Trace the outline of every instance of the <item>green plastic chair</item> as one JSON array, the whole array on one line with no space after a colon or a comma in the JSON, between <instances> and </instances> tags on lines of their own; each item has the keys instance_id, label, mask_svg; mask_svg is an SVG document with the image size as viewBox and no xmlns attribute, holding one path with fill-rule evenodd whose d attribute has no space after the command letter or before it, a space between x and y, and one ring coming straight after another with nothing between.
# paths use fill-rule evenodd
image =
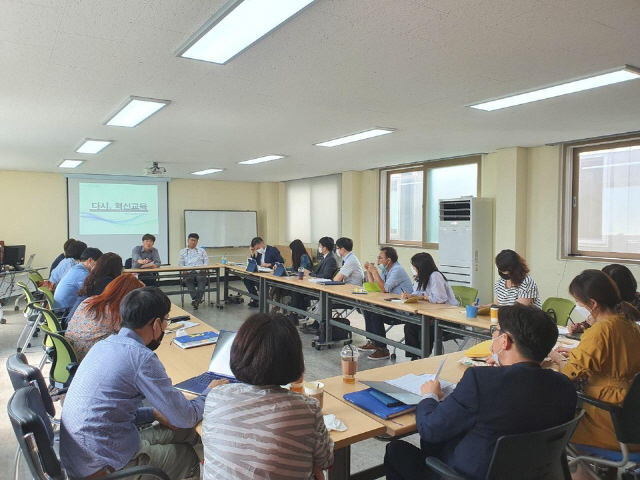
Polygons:
<instances>
[{"instance_id":1,"label":"green plastic chair","mask_svg":"<svg viewBox=\"0 0 640 480\"><path fill-rule=\"evenodd\" d=\"M64 334L60 321L54 312L41 306L36 305L33 307L42 317L42 323L41 327L46 325L49 331L60 334ZM42 369L46 362L52 360L53 352L52 350L54 346L51 338L45 336L43 343L44 352L39 364L38 368Z\"/></svg>"},{"instance_id":2,"label":"green plastic chair","mask_svg":"<svg viewBox=\"0 0 640 480\"><path fill-rule=\"evenodd\" d=\"M41 274L36 271L34 271L28 275L29 280L33 283L35 288L38 288L38 285L42 282L44 282L44 278L41 275Z\"/></svg>"},{"instance_id":3,"label":"green plastic chair","mask_svg":"<svg viewBox=\"0 0 640 480\"><path fill-rule=\"evenodd\" d=\"M567 299L556 297L551 297L546 300L542 306L542 310L551 315L559 326L566 326L572 312L575 307L575 303Z\"/></svg>"},{"instance_id":4,"label":"green plastic chair","mask_svg":"<svg viewBox=\"0 0 640 480\"><path fill-rule=\"evenodd\" d=\"M37 305L41 305L42 299L37 298L25 283L21 282L17 282L17 284L22 290L27 302L24 312L26 322L20 335L17 342L17 351L18 353L23 351L30 346L31 337L37 337L37 329L41 321L41 313L34 308Z\"/></svg>"},{"instance_id":5,"label":"green plastic chair","mask_svg":"<svg viewBox=\"0 0 640 480\"><path fill-rule=\"evenodd\" d=\"M47 287L43 286L39 287L38 286L38 291L41 292L46 300L47 304L47 308L50 310L55 310L55 304L53 292Z\"/></svg>"},{"instance_id":6,"label":"green plastic chair","mask_svg":"<svg viewBox=\"0 0 640 480\"><path fill-rule=\"evenodd\" d=\"M452 285L451 287L455 296L457 300L459 300L461 306L464 307L468 305L472 305L477 300L478 291L476 288L456 285Z\"/></svg>"},{"instance_id":7,"label":"green plastic chair","mask_svg":"<svg viewBox=\"0 0 640 480\"><path fill-rule=\"evenodd\" d=\"M64 393L68 388L79 364L76 353L71 345L65 337L59 333L53 331L46 325L42 325L41 328L47 337L52 342L54 353L52 356L52 364L49 375L50 379L50 385L58 390L58 394Z\"/></svg>"}]
</instances>

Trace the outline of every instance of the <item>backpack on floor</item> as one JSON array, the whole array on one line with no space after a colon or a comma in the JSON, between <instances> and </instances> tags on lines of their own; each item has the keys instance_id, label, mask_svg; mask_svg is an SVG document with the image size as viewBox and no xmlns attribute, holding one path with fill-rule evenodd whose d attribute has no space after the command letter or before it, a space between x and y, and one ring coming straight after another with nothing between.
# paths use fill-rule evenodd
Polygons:
<instances>
[{"instance_id":1,"label":"backpack on floor","mask_svg":"<svg viewBox=\"0 0 640 480\"><path fill-rule=\"evenodd\" d=\"M346 340L351 338L351 332L341 328L335 327L332 324L331 329L331 341L337 341ZM319 341L324 342L326 338L326 322L323 322L320 327L319 332ZM348 319L340 317L335 317L331 320L337 321L343 324L350 326L350 323Z\"/></svg>"}]
</instances>

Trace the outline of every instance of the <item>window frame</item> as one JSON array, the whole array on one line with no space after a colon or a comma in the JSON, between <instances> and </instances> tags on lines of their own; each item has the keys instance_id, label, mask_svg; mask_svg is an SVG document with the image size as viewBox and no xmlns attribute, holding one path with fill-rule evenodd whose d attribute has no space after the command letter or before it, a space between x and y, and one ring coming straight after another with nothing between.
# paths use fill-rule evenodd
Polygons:
<instances>
[{"instance_id":1,"label":"window frame","mask_svg":"<svg viewBox=\"0 0 640 480\"><path fill-rule=\"evenodd\" d=\"M640 253L607 252L586 250L579 250L578 245L578 214L580 206L577 201L579 197L579 154L593 151L640 146L640 134L636 134L624 135L568 144L564 146L564 157L565 163L564 174L563 217L562 221L564 231L563 235L562 254L562 259L575 258L597 261L607 261L618 260L628 263L640 263Z\"/></svg>"},{"instance_id":2,"label":"window frame","mask_svg":"<svg viewBox=\"0 0 640 480\"><path fill-rule=\"evenodd\" d=\"M459 157L432 161L380 170L380 185L384 185L385 194L384 216L380 216L379 222L384 221L384 238L381 238L381 246L416 247L426 249L439 249L439 243L426 243L428 223L427 218L428 180L429 170L457 166L475 164L477 165L477 196L481 197L481 155L472 155L465 157ZM421 214L422 222L421 241L390 240L390 176L394 174L413 172L416 171L423 171L423 185Z\"/></svg>"}]
</instances>

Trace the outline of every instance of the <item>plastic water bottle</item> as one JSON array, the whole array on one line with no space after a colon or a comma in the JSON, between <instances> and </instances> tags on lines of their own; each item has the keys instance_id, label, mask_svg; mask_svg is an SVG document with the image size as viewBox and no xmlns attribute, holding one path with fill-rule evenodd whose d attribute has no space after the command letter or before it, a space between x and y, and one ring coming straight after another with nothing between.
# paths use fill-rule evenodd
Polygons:
<instances>
[{"instance_id":1,"label":"plastic water bottle","mask_svg":"<svg viewBox=\"0 0 640 480\"><path fill-rule=\"evenodd\" d=\"M298 272L298 277L301 281L304 277L304 269L303 267L299 267Z\"/></svg>"},{"instance_id":2,"label":"plastic water bottle","mask_svg":"<svg viewBox=\"0 0 640 480\"><path fill-rule=\"evenodd\" d=\"M226 254L224 254L221 260L221 262L224 266L227 262Z\"/></svg>"}]
</instances>

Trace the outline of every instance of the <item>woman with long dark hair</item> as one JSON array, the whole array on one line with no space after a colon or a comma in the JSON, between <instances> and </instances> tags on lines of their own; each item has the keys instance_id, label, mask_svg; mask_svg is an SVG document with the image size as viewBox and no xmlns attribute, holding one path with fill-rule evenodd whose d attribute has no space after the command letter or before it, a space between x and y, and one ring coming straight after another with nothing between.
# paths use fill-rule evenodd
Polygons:
<instances>
[{"instance_id":1,"label":"woman with long dark hair","mask_svg":"<svg viewBox=\"0 0 640 480\"><path fill-rule=\"evenodd\" d=\"M414 278L413 291L411 294L403 293L402 298L419 297L426 301L433 303L455 305L459 304L445 276L440 272L431 255L425 251L414 255L411 259L411 267ZM404 327L405 339L406 345L418 348L421 346L421 326L411 323L406 323ZM429 355L432 350L434 342L434 327L432 323L430 326L430 342ZM405 356L415 359L420 357L407 352Z\"/></svg>"},{"instance_id":2,"label":"woman with long dark hair","mask_svg":"<svg viewBox=\"0 0 640 480\"><path fill-rule=\"evenodd\" d=\"M621 298L618 288L610 277L601 271L592 269L584 271L573 279L569 287L569 292L576 301L576 309L590 320L592 326L582 334L580 343L574 349L560 348L550 353L550 357L559 365L562 372L578 384L585 394L598 400L618 405L622 403L634 377L640 370L640 326L636 323L640 318L640 311ZM610 450L619 450L619 443L616 437L611 417L607 411L590 406L585 402L583 406L585 413L572 438L572 443L589 445ZM640 446L636 446L630 450L640 451Z\"/></svg>"},{"instance_id":3,"label":"woman with long dark hair","mask_svg":"<svg viewBox=\"0 0 640 480\"><path fill-rule=\"evenodd\" d=\"M620 292L620 297L625 301L633 305L636 309L640 308L640 293L637 292L637 282L633 274L629 268L620 264L611 264L604 267L602 271L610 277L617 286Z\"/></svg>"},{"instance_id":4,"label":"woman with long dark hair","mask_svg":"<svg viewBox=\"0 0 640 480\"><path fill-rule=\"evenodd\" d=\"M143 283L131 274L122 274L110 283L100 295L89 297L80 304L69 322L65 335L74 348L79 360L82 360L92 346L99 341L111 335L119 332L121 323L120 310L120 304L123 298L130 292L136 289L144 287Z\"/></svg>"},{"instance_id":5,"label":"woman with long dark hair","mask_svg":"<svg viewBox=\"0 0 640 480\"><path fill-rule=\"evenodd\" d=\"M301 240L295 239L290 243L289 247L292 253L292 266L291 270L295 272L301 267L308 271L312 270L312 262L309 256L306 248Z\"/></svg>"},{"instance_id":6,"label":"woman with long dark hair","mask_svg":"<svg viewBox=\"0 0 640 480\"><path fill-rule=\"evenodd\" d=\"M495 303L499 305L511 305L518 303L528 306L534 306L541 307L538 286L529 274L529 269L525 260L513 250L505 249L500 252L495 258L495 262L500 278L494 285Z\"/></svg>"}]
</instances>

